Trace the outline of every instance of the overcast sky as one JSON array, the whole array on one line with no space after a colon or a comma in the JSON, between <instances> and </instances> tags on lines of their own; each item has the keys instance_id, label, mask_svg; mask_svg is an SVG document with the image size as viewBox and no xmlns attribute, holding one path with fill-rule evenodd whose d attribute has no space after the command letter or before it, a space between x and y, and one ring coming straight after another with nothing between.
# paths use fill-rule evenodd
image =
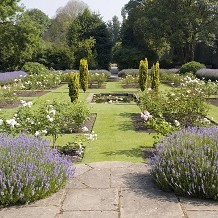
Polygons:
<instances>
[{"instance_id":1,"label":"overcast sky","mask_svg":"<svg viewBox=\"0 0 218 218\"><path fill-rule=\"evenodd\" d=\"M121 12L122 7L130 1L128 0L82 0L90 7L91 11L98 12L100 13L104 21L106 21L111 20L111 19L114 15L118 16L119 20L122 21ZM58 8L66 5L69 0L21 0L20 3L23 3L26 7L26 9L38 8L39 9L49 16L50 18L54 17Z\"/></svg>"}]
</instances>

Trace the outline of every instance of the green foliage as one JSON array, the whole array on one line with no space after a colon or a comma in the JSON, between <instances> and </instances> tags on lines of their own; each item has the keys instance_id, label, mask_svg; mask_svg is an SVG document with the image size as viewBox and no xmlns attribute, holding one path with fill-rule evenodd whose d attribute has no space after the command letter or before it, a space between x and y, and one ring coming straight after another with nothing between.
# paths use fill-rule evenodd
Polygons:
<instances>
[{"instance_id":1,"label":"green foliage","mask_svg":"<svg viewBox=\"0 0 218 218\"><path fill-rule=\"evenodd\" d=\"M130 87L138 87L139 81L139 77L137 76L133 76L130 74L128 75L124 78L122 80L122 84L123 84L125 88Z\"/></svg>"},{"instance_id":2,"label":"green foliage","mask_svg":"<svg viewBox=\"0 0 218 218\"><path fill-rule=\"evenodd\" d=\"M218 151L218 144L217 140L218 134L218 127L204 128L195 127L197 128L193 128L183 129L173 133L169 136L164 138L157 146L157 153L151 160L151 175L157 184L165 191L172 191L179 195L195 197L218 200L218 194L217 185L218 181L217 172L217 168L218 156L216 155Z\"/></svg>"},{"instance_id":3,"label":"green foliage","mask_svg":"<svg viewBox=\"0 0 218 218\"><path fill-rule=\"evenodd\" d=\"M92 88L94 84L97 84L97 88L100 88L105 81L106 83L107 78L108 78L106 74L102 73L93 73L89 72L89 77L88 79L89 87Z\"/></svg>"},{"instance_id":4,"label":"green foliage","mask_svg":"<svg viewBox=\"0 0 218 218\"><path fill-rule=\"evenodd\" d=\"M48 70L44 65L37 62L27 62L23 65L22 70L29 74L41 74L46 73L44 74L48 73Z\"/></svg>"},{"instance_id":5,"label":"green foliage","mask_svg":"<svg viewBox=\"0 0 218 218\"><path fill-rule=\"evenodd\" d=\"M80 89L79 74L77 73L70 73L69 76L68 82L69 92L69 96L70 98L72 103L75 102L77 102L79 97L79 87Z\"/></svg>"},{"instance_id":6,"label":"green foliage","mask_svg":"<svg viewBox=\"0 0 218 218\"><path fill-rule=\"evenodd\" d=\"M205 65L198 62L192 61L190 62L189 62L183 65L182 66L179 71L181 74L186 74L184 73L193 72L191 73L195 74L197 70L204 68L206 68L206 67Z\"/></svg>"},{"instance_id":7,"label":"green foliage","mask_svg":"<svg viewBox=\"0 0 218 218\"><path fill-rule=\"evenodd\" d=\"M156 64L152 66L151 73L151 89L154 90L155 93L158 93L159 91L160 82L159 69L159 62L156 63Z\"/></svg>"},{"instance_id":8,"label":"green foliage","mask_svg":"<svg viewBox=\"0 0 218 218\"><path fill-rule=\"evenodd\" d=\"M153 64L151 68L150 79L151 84L151 88L152 90L155 89L155 65Z\"/></svg>"},{"instance_id":9,"label":"green foliage","mask_svg":"<svg viewBox=\"0 0 218 218\"><path fill-rule=\"evenodd\" d=\"M113 16L111 21L110 21L107 23L110 34L110 35L112 42L113 47L120 39L120 29L121 25L119 20L117 16Z\"/></svg>"},{"instance_id":10,"label":"green foliage","mask_svg":"<svg viewBox=\"0 0 218 218\"><path fill-rule=\"evenodd\" d=\"M9 0L11 1L5 0L1 0L0 9L0 20L4 22L12 19L16 16L16 12L20 12L21 11L21 7L18 6L18 2L19 4L20 0Z\"/></svg>"},{"instance_id":11,"label":"green foliage","mask_svg":"<svg viewBox=\"0 0 218 218\"><path fill-rule=\"evenodd\" d=\"M59 70L72 69L74 64L75 60L74 54L69 47L70 46L59 44L52 44L46 48L42 52L37 54L37 58L36 58L39 62L44 64L46 67L51 68L57 70Z\"/></svg>"},{"instance_id":12,"label":"green foliage","mask_svg":"<svg viewBox=\"0 0 218 218\"><path fill-rule=\"evenodd\" d=\"M155 130L159 133L166 135L170 133L176 128L186 127L191 126L199 126L210 125L210 122L205 118L208 110L205 101L205 97L204 92L200 89L193 87L186 88L185 86L181 88L174 89L165 95L160 93L157 95L152 92L145 92L141 93L138 104L142 112L147 110L151 115L153 117L146 122L146 126Z\"/></svg>"},{"instance_id":13,"label":"green foliage","mask_svg":"<svg viewBox=\"0 0 218 218\"><path fill-rule=\"evenodd\" d=\"M148 75L148 62L146 58L145 60L141 60L140 62L139 69L139 84L141 91L143 91L147 89Z\"/></svg>"},{"instance_id":14,"label":"green foliage","mask_svg":"<svg viewBox=\"0 0 218 218\"><path fill-rule=\"evenodd\" d=\"M82 88L85 93L88 87L88 82L89 74L88 67L88 63L86 59L81 59L80 62L79 72L80 71L79 77L81 88Z\"/></svg>"},{"instance_id":15,"label":"green foliage","mask_svg":"<svg viewBox=\"0 0 218 218\"><path fill-rule=\"evenodd\" d=\"M167 70L165 69L160 69L160 79L161 83L165 83L169 85L177 87L180 86L181 82L181 80L184 76L185 75L178 74L178 69Z\"/></svg>"},{"instance_id":16,"label":"green foliage","mask_svg":"<svg viewBox=\"0 0 218 218\"><path fill-rule=\"evenodd\" d=\"M16 87L7 85L5 85L1 87L0 90L0 100L3 104L4 101L7 105L8 102L12 102L18 99L18 96L16 94Z\"/></svg>"},{"instance_id":17,"label":"green foliage","mask_svg":"<svg viewBox=\"0 0 218 218\"><path fill-rule=\"evenodd\" d=\"M93 51L94 47L96 43L96 40L92 37L88 38L90 39L86 39L78 42L77 45L75 52L75 68L77 69L79 68L79 64L81 59L86 58L90 65L90 67L97 69L96 54L97 56L96 51Z\"/></svg>"},{"instance_id":18,"label":"green foliage","mask_svg":"<svg viewBox=\"0 0 218 218\"><path fill-rule=\"evenodd\" d=\"M135 69L139 67L140 59L141 61L144 57L144 52L143 52L136 48L132 48L126 47L121 44L117 44L113 49L113 62L117 63L117 65L120 70L125 69L130 69L134 68Z\"/></svg>"},{"instance_id":19,"label":"green foliage","mask_svg":"<svg viewBox=\"0 0 218 218\"><path fill-rule=\"evenodd\" d=\"M28 75L22 79L18 85L19 88L25 90L40 90L53 88L58 86L61 82L61 77L59 73L51 72L48 71L48 73L32 74Z\"/></svg>"},{"instance_id":20,"label":"green foliage","mask_svg":"<svg viewBox=\"0 0 218 218\"><path fill-rule=\"evenodd\" d=\"M156 0L149 1L131 0L124 7L122 13L124 18L121 30L121 36L122 48L129 48L144 52L144 54L152 63L156 59L160 60L160 64L165 63L169 67L179 65L196 59L196 58L203 50L197 51L196 50L200 43L206 45L210 48L216 50L217 32L218 27L217 18L218 4L217 0L201 0L193 1L195 0L185 1L163 0L162 1ZM216 60L216 55L212 55Z\"/></svg>"},{"instance_id":21,"label":"green foliage","mask_svg":"<svg viewBox=\"0 0 218 218\"><path fill-rule=\"evenodd\" d=\"M134 76L132 77L137 77L139 74L139 69L124 69L120 71L119 70L118 77L124 78L128 76L129 75Z\"/></svg>"},{"instance_id":22,"label":"green foliage","mask_svg":"<svg viewBox=\"0 0 218 218\"><path fill-rule=\"evenodd\" d=\"M51 20L51 24L44 36L44 40L54 43L54 45L58 44L62 44L63 45L67 44L67 36L70 26L78 16L79 15L83 13L86 8L88 8L88 5L82 1L69 0L65 6L59 8L56 12L56 16L52 19Z\"/></svg>"},{"instance_id":23,"label":"green foliage","mask_svg":"<svg viewBox=\"0 0 218 218\"><path fill-rule=\"evenodd\" d=\"M81 126L84 121L88 119L89 113L90 113L88 108L85 104L81 102L67 103L63 103L54 101L41 103L38 108L32 107L32 102L28 102L21 100L22 106L15 113L11 119L1 120L2 124L0 127L0 132L7 132L5 133L16 135L21 133L25 133L37 136L50 135L53 139L53 147L57 139L60 134L67 133L71 133L78 130Z\"/></svg>"},{"instance_id":24,"label":"green foliage","mask_svg":"<svg viewBox=\"0 0 218 218\"><path fill-rule=\"evenodd\" d=\"M78 64L80 59L85 58L89 61L89 67L92 69L109 69L109 66L111 57L111 53L112 45L109 32L106 25L99 16L98 14L92 13L86 8L83 13L79 15L71 25L69 29L68 36L68 44L75 52L76 60Z\"/></svg>"},{"instance_id":25,"label":"green foliage","mask_svg":"<svg viewBox=\"0 0 218 218\"><path fill-rule=\"evenodd\" d=\"M1 188L1 194L0 203L1 207L6 206L23 204L36 201L37 200L42 199L56 192L64 186L69 178L73 176L75 169L72 165L72 162L67 159L67 157L61 156L58 153L56 149L52 149L47 141L26 135L20 135L16 137L5 134L0 134L0 154L1 176L0 184Z\"/></svg>"},{"instance_id":26,"label":"green foliage","mask_svg":"<svg viewBox=\"0 0 218 218\"><path fill-rule=\"evenodd\" d=\"M46 32L49 27L51 23L51 22L49 18L45 13L38 9L30 9L32 10L28 10L25 12L35 24L36 25L38 25L40 30L41 30L41 35L43 36L45 32Z\"/></svg>"},{"instance_id":27,"label":"green foliage","mask_svg":"<svg viewBox=\"0 0 218 218\"><path fill-rule=\"evenodd\" d=\"M40 30L30 18L30 17L24 14L18 16L16 22L5 22L0 25L0 45L1 49L0 58L0 66L1 70L12 70L21 69L21 68L25 62L31 60L33 57L35 52L40 49L42 43L40 36Z\"/></svg>"}]
</instances>

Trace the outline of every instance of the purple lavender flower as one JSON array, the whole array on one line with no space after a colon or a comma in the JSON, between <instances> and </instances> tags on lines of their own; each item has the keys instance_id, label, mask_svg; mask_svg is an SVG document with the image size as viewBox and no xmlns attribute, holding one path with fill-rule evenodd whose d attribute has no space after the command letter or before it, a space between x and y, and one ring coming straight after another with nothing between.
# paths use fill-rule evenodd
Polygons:
<instances>
[{"instance_id":1,"label":"purple lavender flower","mask_svg":"<svg viewBox=\"0 0 218 218\"><path fill-rule=\"evenodd\" d=\"M1 73L0 71L0 82L9 82L15 80L13 79L18 79L23 77L27 75L24 71L15 71L11 72L7 72Z\"/></svg>"},{"instance_id":2,"label":"purple lavender flower","mask_svg":"<svg viewBox=\"0 0 218 218\"><path fill-rule=\"evenodd\" d=\"M64 157L60 156L57 150L50 147L48 142L45 140L30 136L24 135L18 135L16 138L6 134L0 134L0 163L1 167L0 178L0 193L1 191L0 205L8 205L20 203L24 203L34 201L44 197L60 189L65 183L67 179L73 176L75 170L71 163Z\"/></svg>"},{"instance_id":3,"label":"purple lavender flower","mask_svg":"<svg viewBox=\"0 0 218 218\"><path fill-rule=\"evenodd\" d=\"M189 195L194 197L207 198L218 200L218 191L217 187L218 181L218 154L217 156L218 148L218 128L214 126L209 128L201 127L187 128L173 133L162 140L157 148L158 151L155 156L151 159L150 163L152 168L150 172L152 177L161 188L165 190L173 190L176 194L183 195Z\"/></svg>"}]
</instances>

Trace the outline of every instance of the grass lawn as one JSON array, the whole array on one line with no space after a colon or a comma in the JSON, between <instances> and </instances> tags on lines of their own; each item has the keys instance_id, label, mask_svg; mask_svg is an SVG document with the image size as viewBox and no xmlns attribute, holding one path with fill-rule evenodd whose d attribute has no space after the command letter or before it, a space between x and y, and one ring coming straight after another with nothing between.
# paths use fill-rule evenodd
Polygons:
<instances>
[{"instance_id":1,"label":"grass lawn","mask_svg":"<svg viewBox=\"0 0 218 218\"><path fill-rule=\"evenodd\" d=\"M91 112L93 113L97 113L97 118L93 129L98 136L98 140L85 144L86 148L84 157L82 163L105 161L121 161L140 162L144 162L141 149L145 147L152 147L153 143L153 135L148 133L135 131L131 118L131 113L140 113L140 111L136 104L90 104ZM42 102L55 100L65 102L70 102L70 99L68 95L68 86L66 84L40 97L20 98L24 100L31 100L35 103L33 107L37 107L38 103ZM137 92L137 89L123 89L120 82L108 82L106 85L106 89L88 89L86 93L80 92L80 101L85 101L90 93L110 92ZM66 134L59 137L57 141L57 145L62 145L75 140L76 134ZM218 122L218 107L209 104L209 108L210 108L208 116L209 118L213 117L214 121ZM12 109L2 110L4 117L11 117L13 113L18 109L16 108ZM169 86L161 84L161 91L167 91L171 89Z\"/></svg>"},{"instance_id":2,"label":"grass lawn","mask_svg":"<svg viewBox=\"0 0 218 218\"><path fill-rule=\"evenodd\" d=\"M86 148L84 157L82 161L83 163L103 161L112 161L110 160L119 161L143 162L141 147L152 147L153 143L153 139L151 134L145 133L135 132L133 124L131 118L131 113L140 113L140 111L136 104L94 104L90 104L92 113L97 113L97 118L93 129L98 136L98 140L86 144ZM137 89L123 89L120 83L116 82L107 82L107 89L90 89L85 93L80 92L80 100L85 101L87 97L90 93L111 92L137 92ZM72 140L69 135L64 135L58 139L57 144L63 144L64 142Z\"/></svg>"}]
</instances>

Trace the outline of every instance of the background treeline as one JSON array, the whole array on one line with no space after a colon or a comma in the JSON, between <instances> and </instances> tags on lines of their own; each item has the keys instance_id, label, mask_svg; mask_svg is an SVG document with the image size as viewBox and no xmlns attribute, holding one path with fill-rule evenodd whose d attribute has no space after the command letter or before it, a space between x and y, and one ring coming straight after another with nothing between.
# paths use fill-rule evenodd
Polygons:
<instances>
[{"instance_id":1,"label":"background treeline","mask_svg":"<svg viewBox=\"0 0 218 218\"><path fill-rule=\"evenodd\" d=\"M91 12L88 7L84 2L77 0L70 0L65 6L58 9L54 18L50 19L48 16L38 9L26 10L20 6L20 0L2 0L0 6L0 71L9 71L21 69L25 62L38 62L45 65L46 67L58 70L73 69L78 69L80 59L87 58L90 69L109 69L111 63L117 63L120 69L129 68L138 68L140 60L146 57L150 60L149 64L152 64L158 60L162 68L172 68L193 60L209 65L214 68L218 68L218 1L216 0L146 0L131 0L123 7L122 12L123 19L121 24L116 16L106 23L102 19L101 15Z\"/></svg>"}]
</instances>

